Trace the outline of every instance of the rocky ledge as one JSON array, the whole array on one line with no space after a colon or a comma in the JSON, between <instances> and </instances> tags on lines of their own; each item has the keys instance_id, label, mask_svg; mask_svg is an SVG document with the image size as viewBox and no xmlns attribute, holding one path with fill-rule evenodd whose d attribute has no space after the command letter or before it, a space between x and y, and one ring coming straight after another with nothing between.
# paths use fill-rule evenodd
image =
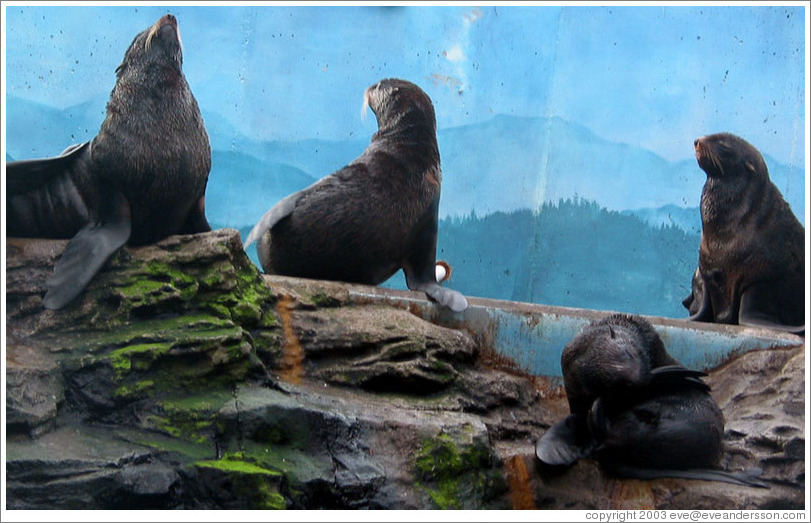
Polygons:
<instances>
[{"instance_id":1,"label":"rocky ledge","mask_svg":"<svg viewBox=\"0 0 811 523\"><path fill-rule=\"evenodd\" d=\"M756 508L804 508L804 346L749 352L712 371L708 381L727 419L725 468L762 468L770 490L691 480L624 480L607 477L594 462L586 460L564 471L544 469L534 458L534 440L567 412L565 397L554 381L521 373L482 342L477 333L440 326L394 306L348 299L347 285L260 275L245 255L237 231L226 229L198 235L172 237L153 246L121 250L74 303L59 312L42 308L44 284L66 242L11 239L7 240L6 455L7 509L169 509L366 508L370 509L487 508L554 509L659 508L751 509Z\"/></svg>"}]
</instances>

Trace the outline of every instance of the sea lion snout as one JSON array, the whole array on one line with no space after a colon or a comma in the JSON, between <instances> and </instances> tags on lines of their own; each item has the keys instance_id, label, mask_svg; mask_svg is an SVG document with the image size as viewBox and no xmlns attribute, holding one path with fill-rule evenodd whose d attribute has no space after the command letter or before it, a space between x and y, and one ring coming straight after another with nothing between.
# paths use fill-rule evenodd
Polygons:
<instances>
[{"instance_id":1,"label":"sea lion snout","mask_svg":"<svg viewBox=\"0 0 811 523\"><path fill-rule=\"evenodd\" d=\"M169 24L175 27L177 27L177 21L175 16L169 13L168 13L162 17L158 20L157 25L161 26L167 24Z\"/></svg>"},{"instance_id":2,"label":"sea lion snout","mask_svg":"<svg viewBox=\"0 0 811 523\"><path fill-rule=\"evenodd\" d=\"M182 51L182 43L179 26L176 17L171 14L166 14L156 21L148 31L144 46L147 53L150 49L154 38L159 35L168 38L168 41L176 40L179 47Z\"/></svg>"},{"instance_id":3,"label":"sea lion snout","mask_svg":"<svg viewBox=\"0 0 811 523\"><path fill-rule=\"evenodd\" d=\"M706 141L707 137L703 136L695 139L694 144L695 155L697 160L701 160L702 157L705 153L706 147Z\"/></svg>"}]
</instances>

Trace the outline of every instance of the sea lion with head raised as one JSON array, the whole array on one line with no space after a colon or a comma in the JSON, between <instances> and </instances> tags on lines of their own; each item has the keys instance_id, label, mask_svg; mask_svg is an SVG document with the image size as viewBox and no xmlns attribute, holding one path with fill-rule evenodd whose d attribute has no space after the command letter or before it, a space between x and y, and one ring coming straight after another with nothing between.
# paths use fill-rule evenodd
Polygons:
<instances>
[{"instance_id":1,"label":"sea lion with head raised","mask_svg":"<svg viewBox=\"0 0 811 523\"><path fill-rule=\"evenodd\" d=\"M694 141L697 162L707 177L701 196L702 231L698 267L693 277L693 293L682 302L689 311L691 320L767 327L799 333L804 332L805 255L804 250L804 229L777 188L770 180L766 163L758 150L740 137L727 133L720 133L699 138Z\"/></svg>"},{"instance_id":2,"label":"sea lion with head raised","mask_svg":"<svg viewBox=\"0 0 811 523\"><path fill-rule=\"evenodd\" d=\"M713 480L760 487L765 486L749 472L734 473L713 469L721 459L724 421L722 413L709 394L709 387L700 379L705 373L685 368L667 352L663 343L651 324L640 316L614 314L588 325L565 347L561 357L564 384L571 413L568 417L552 426L536 443L536 456L547 465L570 465L583 458L594 458L605 468L618 476L646 479L666 477Z\"/></svg>"},{"instance_id":3,"label":"sea lion with head raised","mask_svg":"<svg viewBox=\"0 0 811 523\"><path fill-rule=\"evenodd\" d=\"M282 199L259 220L245 241L246 247L256 240L259 259L265 273L376 285L381 283L403 268L408 289L425 292L431 299L455 311L466 310L467 302L462 294L438 285L435 263L441 176L434 109L430 98L415 84L400 79L385 79L365 90L364 102L376 115L379 127L365 151L353 162L304 189Z\"/></svg>"},{"instance_id":4,"label":"sea lion with head raised","mask_svg":"<svg viewBox=\"0 0 811 523\"><path fill-rule=\"evenodd\" d=\"M210 231L204 208L204 196L211 164L209 141L199 109L182 72L182 50L177 20L169 13L134 38L116 72L117 78L100 131L92 141L70 147L57 158L12 162L7 165L8 236L71 238L47 283L47 292L42 302L48 309L60 309L81 292L110 256L124 244L137 245L154 243L170 235Z\"/></svg>"}]
</instances>

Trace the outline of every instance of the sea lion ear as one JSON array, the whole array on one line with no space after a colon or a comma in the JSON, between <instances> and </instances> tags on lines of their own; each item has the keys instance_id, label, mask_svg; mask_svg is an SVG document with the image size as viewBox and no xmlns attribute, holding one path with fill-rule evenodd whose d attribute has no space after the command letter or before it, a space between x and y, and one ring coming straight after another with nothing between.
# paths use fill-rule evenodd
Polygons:
<instances>
[{"instance_id":1,"label":"sea lion ear","mask_svg":"<svg viewBox=\"0 0 811 523\"><path fill-rule=\"evenodd\" d=\"M612 326L609 325L608 327L610 335L610 336L612 339L616 338L616 336L615 332L612 327Z\"/></svg>"},{"instance_id":2,"label":"sea lion ear","mask_svg":"<svg viewBox=\"0 0 811 523\"><path fill-rule=\"evenodd\" d=\"M746 169L750 172L755 174L756 170L752 162L750 161L746 161L745 164Z\"/></svg>"}]
</instances>

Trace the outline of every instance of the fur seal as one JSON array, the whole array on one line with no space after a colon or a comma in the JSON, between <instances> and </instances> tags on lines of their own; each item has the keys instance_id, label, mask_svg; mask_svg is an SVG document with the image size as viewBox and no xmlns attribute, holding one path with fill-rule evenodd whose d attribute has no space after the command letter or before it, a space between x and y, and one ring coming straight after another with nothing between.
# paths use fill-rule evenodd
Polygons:
<instances>
[{"instance_id":1,"label":"fur seal","mask_svg":"<svg viewBox=\"0 0 811 523\"><path fill-rule=\"evenodd\" d=\"M434 108L430 98L415 84L401 79L385 79L365 90L364 102L376 115L379 127L365 151L353 162L304 189L281 199L259 220L245 241L245 248L256 240L259 259L265 273L377 285L403 268L409 290L425 292L430 298L455 311L464 311L468 302L460 293L439 286L435 264L441 174Z\"/></svg>"},{"instance_id":2,"label":"fur seal","mask_svg":"<svg viewBox=\"0 0 811 523\"><path fill-rule=\"evenodd\" d=\"M70 147L56 158L10 162L7 167L8 189L6 198L8 213L8 236L59 238L71 239L48 281L43 304L50 309L61 309L81 292L110 256L124 244L137 245L153 243L173 234L186 234L211 231L205 215L204 196L211 164L209 140L199 109L182 72L182 48L176 18L169 13L134 38L116 72L117 80L106 108L106 116L97 135L92 141Z\"/></svg>"},{"instance_id":3,"label":"fur seal","mask_svg":"<svg viewBox=\"0 0 811 523\"><path fill-rule=\"evenodd\" d=\"M561 359L564 383L571 414L551 427L536 443L536 455L544 463L550 465L570 465L582 458L594 458L606 469L619 476L647 479L666 477L713 480L760 487L767 486L754 477L758 472L733 473L714 469L722 457L724 422L723 415L709 393L709 387L700 379L705 373L685 368L667 352L661 339L648 321L636 315L614 314L586 326L564 349Z\"/></svg>"},{"instance_id":4,"label":"fur seal","mask_svg":"<svg viewBox=\"0 0 811 523\"><path fill-rule=\"evenodd\" d=\"M766 163L758 150L740 137L726 132L697 138L694 143L697 162L707 177L701 196L702 233L699 251L698 267L693 276L692 293L683 302L693 320L719 323L761 326L798 333L804 333L804 302L805 276L804 229L777 188L770 180Z\"/></svg>"}]
</instances>

